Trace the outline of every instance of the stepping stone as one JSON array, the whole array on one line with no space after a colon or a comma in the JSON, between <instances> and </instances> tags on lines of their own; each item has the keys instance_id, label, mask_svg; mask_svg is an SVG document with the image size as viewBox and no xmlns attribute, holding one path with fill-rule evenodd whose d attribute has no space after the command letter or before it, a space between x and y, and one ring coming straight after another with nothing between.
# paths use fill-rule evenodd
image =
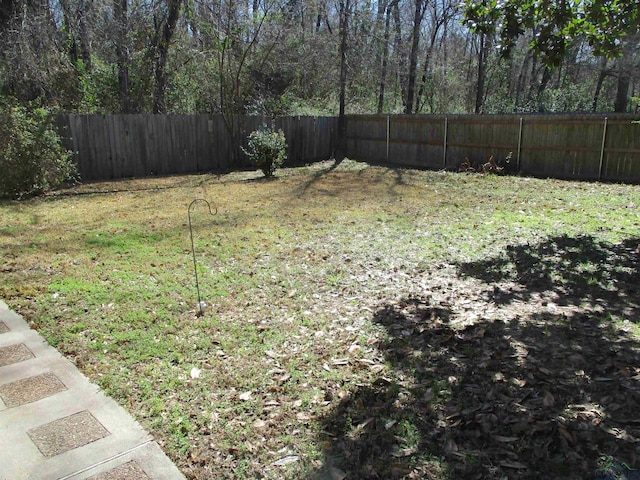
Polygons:
<instances>
[{"instance_id":1,"label":"stepping stone","mask_svg":"<svg viewBox=\"0 0 640 480\"><path fill-rule=\"evenodd\" d=\"M18 344L16 345L12 345L5 347L0 348L0 367L9 365L27 360L34 358L34 356L30 350L23 344Z\"/></svg>"},{"instance_id":2,"label":"stepping stone","mask_svg":"<svg viewBox=\"0 0 640 480\"><path fill-rule=\"evenodd\" d=\"M0 397L8 408L14 407L37 401L68 389L52 372L48 372L20 380L0 386Z\"/></svg>"},{"instance_id":3,"label":"stepping stone","mask_svg":"<svg viewBox=\"0 0 640 480\"><path fill-rule=\"evenodd\" d=\"M87 411L83 411L67 417L56 420L47 424L31 429L27 433L33 442L45 457L51 457L88 444L110 435L110 433Z\"/></svg>"},{"instance_id":4,"label":"stepping stone","mask_svg":"<svg viewBox=\"0 0 640 480\"><path fill-rule=\"evenodd\" d=\"M151 480L137 462L131 461L111 470L91 477L86 480Z\"/></svg>"},{"instance_id":5,"label":"stepping stone","mask_svg":"<svg viewBox=\"0 0 640 480\"><path fill-rule=\"evenodd\" d=\"M9 327L3 322L0 322L0 334L6 333L10 331Z\"/></svg>"}]
</instances>

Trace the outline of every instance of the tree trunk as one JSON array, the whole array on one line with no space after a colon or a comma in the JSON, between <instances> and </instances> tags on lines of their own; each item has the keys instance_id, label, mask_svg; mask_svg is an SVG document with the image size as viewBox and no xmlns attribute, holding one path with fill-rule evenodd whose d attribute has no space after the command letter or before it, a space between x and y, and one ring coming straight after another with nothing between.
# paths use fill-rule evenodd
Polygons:
<instances>
[{"instance_id":1,"label":"tree trunk","mask_svg":"<svg viewBox=\"0 0 640 480\"><path fill-rule=\"evenodd\" d=\"M83 61L86 72L90 72L92 69L91 52L90 31L86 19L91 4L86 0L80 0L79 5L80 7L77 13L78 28L78 32L80 47L80 56Z\"/></svg>"},{"instance_id":2,"label":"tree trunk","mask_svg":"<svg viewBox=\"0 0 640 480\"><path fill-rule=\"evenodd\" d=\"M604 81L609 74L607 67L606 69L607 60L604 56L601 60L600 70L596 84L596 86L593 98L592 109L593 112L596 112L598 108L598 104L600 96L601 91Z\"/></svg>"},{"instance_id":3,"label":"tree trunk","mask_svg":"<svg viewBox=\"0 0 640 480\"><path fill-rule=\"evenodd\" d=\"M347 70L347 65L346 60L349 19L351 4L351 0L340 0L340 10L339 14L340 26L340 65L339 88L339 108L338 131L338 146L336 154L336 161L339 162L343 160L346 154L346 119L345 114Z\"/></svg>"},{"instance_id":4,"label":"tree trunk","mask_svg":"<svg viewBox=\"0 0 640 480\"><path fill-rule=\"evenodd\" d=\"M165 96L167 80L166 65L170 45L178 19L182 0L168 0L168 15L162 27L162 31L156 45L156 59L154 76L155 78L155 86L153 102L153 113L160 114L166 113Z\"/></svg>"},{"instance_id":5,"label":"tree trunk","mask_svg":"<svg viewBox=\"0 0 640 480\"><path fill-rule=\"evenodd\" d=\"M67 46L67 53L72 63L76 65L79 57L78 54L78 48L75 36L75 29L73 16L68 0L60 0L60 4L62 9L63 19L63 27L62 29L66 37L65 42Z\"/></svg>"},{"instance_id":6,"label":"tree trunk","mask_svg":"<svg viewBox=\"0 0 640 480\"><path fill-rule=\"evenodd\" d=\"M386 10L385 26L384 29L383 50L380 77L379 93L378 100L377 113L380 114L383 112L384 104L384 99L386 84L387 68L389 52L390 22L391 10L393 6L397 4L399 0L394 0L389 5Z\"/></svg>"},{"instance_id":7,"label":"tree trunk","mask_svg":"<svg viewBox=\"0 0 640 480\"><path fill-rule=\"evenodd\" d=\"M398 58L397 72L399 77L402 103L404 108L406 109L407 87L407 82L405 70L405 56L402 43L401 22L400 14L398 5L398 1L393 4L393 13L395 29L394 50Z\"/></svg>"},{"instance_id":8,"label":"tree trunk","mask_svg":"<svg viewBox=\"0 0 640 480\"><path fill-rule=\"evenodd\" d=\"M127 38L128 24L128 0L114 0L115 39L116 58L118 69L118 83L121 111L121 113L132 113L132 104L130 95L129 72L130 61L129 54L129 47Z\"/></svg>"},{"instance_id":9,"label":"tree trunk","mask_svg":"<svg viewBox=\"0 0 640 480\"><path fill-rule=\"evenodd\" d=\"M537 91L537 100L538 106L537 108L538 112L544 112L546 109L544 105L543 98L542 98L545 91L551 78L552 70L548 67L544 66L543 75Z\"/></svg>"},{"instance_id":10,"label":"tree trunk","mask_svg":"<svg viewBox=\"0 0 640 480\"><path fill-rule=\"evenodd\" d=\"M383 63L386 68L386 60L383 58L386 50L388 57L388 23L386 20L387 16L388 4L387 0L377 0L377 10L373 33L375 49L375 56L374 67L380 67L381 77L382 80L382 69ZM378 113L381 113L379 94L378 96Z\"/></svg>"},{"instance_id":11,"label":"tree trunk","mask_svg":"<svg viewBox=\"0 0 640 480\"><path fill-rule=\"evenodd\" d=\"M522 105L526 82L529 63L532 58L530 51L526 52L516 83L515 90L515 98L514 107L516 108Z\"/></svg>"},{"instance_id":12,"label":"tree trunk","mask_svg":"<svg viewBox=\"0 0 640 480\"><path fill-rule=\"evenodd\" d=\"M77 65L78 60L82 60L86 72L91 71L91 58L90 33L86 21L86 17L89 9L86 0L78 0L73 7L68 0L60 0L60 4L62 8L68 53L69 57L74 65Z\"/></svg>"},{"instance_id":13,"label":"tree trunk","mask_svg":"<svg viewBox=\"0 0 640 480\"><path fill-rule=\"evenodd\" d=\"M475 113L479 114L483 113L484 95L486 76L486 67L488 44L486 34L482 33L480 36L480 43L478 55L477 85L476 90Z\"/></svg>"},{"instance_id":14,"label":"tree trunk","mask_svg":"<svg viewBox=\"0 0 640 480\"><path fill-rule=\"evenodd\" d=\"M435 45L435 43L440 26L444 23L444 20L437 22L434 26L431 34L430 41L428 48L427 48L424 62L422 72L422 76L420 85L419 89L417 93L416 102L416 107L415 112L418 113L421 109L421 99L428 80L429 73L431 65L431 59Z\"/></svg>"},{"instance_id":15,"label":"tree trunk","mask_svg":"<svg viewBox=\"0 0 640 480\"><path fill-rule=\"evenodd\" d=\"M618 113L622 113L626 112L628 107L629 101L629 88L631 83L631 79L629 73L625 71L621 71L618 75L617 82L617 88L616 97L614 105L614 111Z\"/></svg>"},{"instance_id":16,"label":"tree trunk","mask_svg":"<svg viewBox=\"0 0 640 480\"><path fill-rule=\"evenodd\" d=\"M629 34L623 41L622 55L616 59L617 81L617 85L616 98L614 104L614 111L622 113L628 111L629 105L629 95L632 78L638 69L638 51L640 51L640 32Z\"/></svg>"},{"instance_id":17,"label":"tree trunk","mask_svg":"<svg viewBox=\"0 0 640 480\"><path fill-rule=\"evenodd\" d=\"M409 60L409 67L407 87L407 97L405 105L405 114L413 114L417 65L418 50L421 26L425 10L423 0L415 0L415 7L412 34L412 42Z\"/></svg>"}]
</instances>

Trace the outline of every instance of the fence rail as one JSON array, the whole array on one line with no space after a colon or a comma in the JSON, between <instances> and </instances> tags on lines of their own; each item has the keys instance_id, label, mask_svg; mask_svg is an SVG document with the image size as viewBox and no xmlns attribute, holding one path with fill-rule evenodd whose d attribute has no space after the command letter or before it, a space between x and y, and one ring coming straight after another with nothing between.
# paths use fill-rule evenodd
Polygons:
<instances>
[{"instance_id":1,"label":"fence rail","mask_svg":"<svg viewBox=\"0 0 640 480\"><path fill-rule=\"evenodd\" d=\"M220 172L252 167L244 155L237 155L238 149L232 143L223 116L199 115L69 115L58 116L57 122L65 147L72 151L82 179L86 181L203 172ZM288 166L332 158L337 119L330 117L285 117L273 119L261 116L242 116L234 119L235 134L237 139L246 139L247 135L263 123L283 130L288 142Z\"/></svg>"},{"instance_id":2,"label":"fence rail","mask_svg":"<svg viewBox=\"0 0 640 480\"><path fill-rule=\"evenodd\" d=\"M409 116L360 115L346 116L347 157L365 161L432 169L456 169L467 157L472 164L485 163L491 155L498 161L510 156L510 169L527 175L568 179L618 181L640 184L640 125L633 124L640 116L625 114L576 114L556 115L446 115Z\"/></svg>"},{"instance_id":3,"label":"fence rail","mask_svg":"<svg viewBox=\"0 0 640 480\"><path fill-rule=\"evenodd\" d=\"M350 115L346 117L346 157L358 160L419 168L456 170L466 157L475 164L486 162L491 155L498 161L511 157L509 170L527 175L557 178L640 183L640 125L632 124L640 115L618 114L565 114L559 115ZM83 181L204 172L219 172L252 167L232 141L222 116L202 115L61 115L57 121L66 147L72 150ZM264 123L283 129L289 146L287 165L291 166L332 158L337 140L337 117L283 117L241 116L234 118L234 138L241 141L252 131Z\"/></svg>"}]
</instances>

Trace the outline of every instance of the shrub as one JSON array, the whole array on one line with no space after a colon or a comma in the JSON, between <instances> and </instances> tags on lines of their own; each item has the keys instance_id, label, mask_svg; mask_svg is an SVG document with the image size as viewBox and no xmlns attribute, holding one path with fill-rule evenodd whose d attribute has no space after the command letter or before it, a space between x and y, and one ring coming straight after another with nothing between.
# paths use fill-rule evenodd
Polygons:
<instances>
[{"instance_id":1,"label":"shrub","mask_svg":"<svg viewBox=\"0 0 640 480\"><path fill-rule=\"evenodd\" d=\"M76 166L70 158L70 153L62 147L60 138L55 129L51 112L46 109L32 104L22 105L6 99L0 99L0 180L0 197L17 198L38 194L75 178L77 174Z\"/></svg>"},{"instance_id":2,"label":"shrub","mask_svg":"<svg viewBox=\"0 0 640 480\"><path fill-rule=\"evenodd\" d=\"M252 132L248 137L248 148L242 150L262 171L266 177L273 177L276 169L281 166L286 158L287 143L284 134L282 130L275 131L265 125Z\"/></svg>"}]
</instances>

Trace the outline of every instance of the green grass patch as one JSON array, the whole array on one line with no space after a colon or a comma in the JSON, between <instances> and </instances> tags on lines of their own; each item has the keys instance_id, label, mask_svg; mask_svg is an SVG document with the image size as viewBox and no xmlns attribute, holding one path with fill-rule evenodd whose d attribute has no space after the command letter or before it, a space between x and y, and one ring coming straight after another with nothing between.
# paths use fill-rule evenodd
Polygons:
<instances>
[{"instance_id":1,"label":"green grass patch","mask_svg":"<svg viewBox=\"0 0 640 480\"><path fill-rule=\"evenodd\" d=\"M79 186L63 195L0 204L0 296L27 318L52 343L148 427L189 478L340 478L467 478L473 474L502 479L526 471L555 475L550 466L561 465L568 474L585 477L595 470L599 456L632 452L636 444L596 429L593 418L624 417L628 403L603 389L624 393L638 373L638 261L640 190L635 186L389 169L346 161L334 170L326 163L299 169L283 169L277 181L261 182L257 173L153 179ZM212 217L199 207L191 212L201 297L208 303L205 316L196 316L196 293L186 209L195 196L208 199L219 211ZM558 423L565 406L573 416Z\"/></svg>"}]
</instances>

